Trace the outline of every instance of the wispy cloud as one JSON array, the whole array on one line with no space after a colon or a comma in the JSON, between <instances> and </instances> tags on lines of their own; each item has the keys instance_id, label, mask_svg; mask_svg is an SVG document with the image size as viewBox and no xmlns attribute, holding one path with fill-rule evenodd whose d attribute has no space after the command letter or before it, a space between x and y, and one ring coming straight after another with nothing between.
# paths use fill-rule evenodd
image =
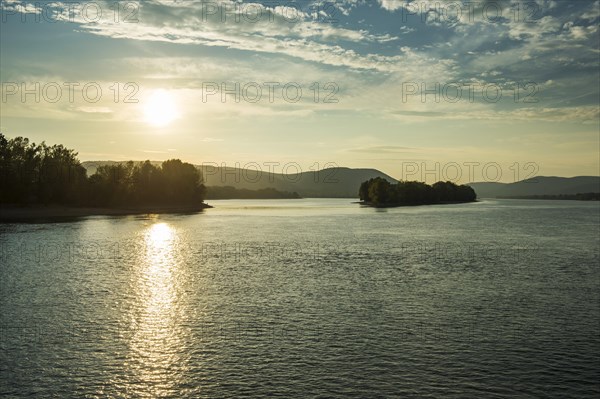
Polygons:
<instances>
[{"instance_id":1,"label":"wispy cloud","mask_svg":"<svg viewBox=\"0 0 600 399\"><path fill-rule=\"evenodd\" d=\"M384 153L391 154L389 153L398 154L405 154L414 152L416 150L415 148L399 146L389 145L380 145L378 146L370 146L366 147L352 148L347 150L348 152L363 153Z\"/></svg>"}]
</instances>

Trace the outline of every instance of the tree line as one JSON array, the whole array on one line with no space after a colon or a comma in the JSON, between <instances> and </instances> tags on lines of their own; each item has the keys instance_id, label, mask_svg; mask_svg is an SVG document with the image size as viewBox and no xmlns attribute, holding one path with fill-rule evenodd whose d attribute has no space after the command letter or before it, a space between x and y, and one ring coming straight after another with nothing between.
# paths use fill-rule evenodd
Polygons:
<instances>
[{"instance_id":1,"label":"tree line","mask_svg":"<svg viewBox=\"0 0 600 399\"><path fill-rule=\"evenodd\" d=\"M457 185L451 182L438 182L432 185L420 182L412 181L403 181L393 184L381 177L376 177L362 183L359 190L359 196L361 201L367 204L375 206L421 205L426 204L435 204L457 202L472 202L476 200L476 193L471 187L464 185Z\"/></svg>"},{"instance_id":2,"label":"tree line","mask_svg":"<svg viewBox=\"0 0 600 399\"><path fill-rule=\"evenodd\" d=\"M274 188L265 188L256 190L244 189L239 189L232 186L207 186L206 199L212 199L216 200L223 199L300 199L301 197L297 192L281 191Z\"/></svg>"},{"instance_id":3,"label":"tree line","mask_svg":"<svg viewBox=\"0 0 600 399\"><path fill-rule=\"evenodd\" d=\"M204 199L206 191L200 171L193 165L176 159L163 162L159 167L149 162L130 162L99 167L94 175L89 177L77 157L76 152L61 145L36 144L23 137L8 139L0 132L0 203L9 204L31 205L35 204L106 207L167 206L196 206L201 204Z\"/></svg>"},{"instance_id":4,"label":"tree line","mask_svg":"<svg viewBox=\"0 0 600 399\"><path fill-rule=\"evenodd\" d=\"M590 192L588 193L567 194L549 195L535 195L513 196L503 196L497 198L514 199L523 199L546 200L567 200L590 201L600 201L600 193L596 192Z\"/></svg>"}]
</instances>

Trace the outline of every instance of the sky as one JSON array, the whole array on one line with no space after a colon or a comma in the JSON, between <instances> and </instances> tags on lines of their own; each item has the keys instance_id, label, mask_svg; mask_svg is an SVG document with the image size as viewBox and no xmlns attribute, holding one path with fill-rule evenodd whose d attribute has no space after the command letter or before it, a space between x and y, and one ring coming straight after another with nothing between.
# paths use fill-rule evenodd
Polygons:
<instances>
[{"instance_id":1,"label":"sky","mask_svg":"<svg viewBox=\"0 0 600 399\"><path fill-rule=\"evenodd\" d=\"M557 0L501 1L368 0L238 1L231 0L57 1L1 0L0 47L0 77L2 88L0 131L7 137L25 136L37 142L60 143L79 152L80 160L163 160L177 158L197 164L216 164L282 172L306 171L335 166L378 169L398 179L511 182L536 175L551 176L600 175L600 31L600 1L561 1Z\"/></svg>"}]
</instances>

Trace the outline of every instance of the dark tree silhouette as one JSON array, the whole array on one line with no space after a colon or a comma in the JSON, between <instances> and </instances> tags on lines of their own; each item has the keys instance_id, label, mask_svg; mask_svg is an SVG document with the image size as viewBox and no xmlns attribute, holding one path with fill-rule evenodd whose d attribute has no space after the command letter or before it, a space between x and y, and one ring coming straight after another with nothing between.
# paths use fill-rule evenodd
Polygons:
<instances>
[{"instance_id":1,"label":"dark tree silhouette","mask_svg":"<svg viewBox=\"0 0 600 399\"><path fill-rule=\"evenodd\" d=\"M31 204L35 203L46 204L54 203L73 204L81 202L86 182L86 172L77 158L77 153L60 145L48 146L43 142L38 145L29 141L29 139L20 137L8 140L0 132L0 180L2 187L0 198L1 203Z\"/></svg>"},{"instance_id":2,"label":"dark tree silhouette","mask_svg":"<svg viewBox=\"0 0 600 399\"><path fill-rule=\"evenodd\" d=\"M408 205L435 204L453 202L472 202L476 200L476 195L474 191L471 187L464 185L459 186L451 182L439 182L431 186L421 182L411 181L404 181L393 184L382 178L378 177L362 183L359 189L359 197L361 201L370 205L377 206L391 206Z\"/></svg>"},{"instance_id":3,"label":"dark tree silhouette","mask_svg":"<svg viewBox=\"0 0 600 399\"><path fill-rule=\"evenodd\" d=\"M200 171L193 165L177 160L164 161L161 166L155 166L148 161L141 163L130 162L99 167L94 175L88 178L85 169L77 158L77 153L60 145L47 146L43 141L39 146L22 137L7 140L0 132L0 181L2 188L0 192L0 203L24 204L50 204L109 207L162 206L193 206L201 204L204 198L205 190Z\"/></svg>"}]
</instances>

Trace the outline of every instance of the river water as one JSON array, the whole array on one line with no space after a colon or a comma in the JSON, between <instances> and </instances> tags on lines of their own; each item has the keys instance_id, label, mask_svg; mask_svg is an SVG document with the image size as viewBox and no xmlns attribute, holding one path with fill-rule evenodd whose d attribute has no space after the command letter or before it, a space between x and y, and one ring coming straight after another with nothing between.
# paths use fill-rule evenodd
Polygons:
<instances>
[{"instance_id":1,"label":"river water","mask_svg":"<svg viewBox=\"0 0 600 399\"><path fill-rule=\"evenodd\" d=\"M600 204L571 201L484 200L471 204L412 207L378 210L353 204L351 199L307 199L271 201L210 201L216 207L194 215L165 215L118 217L90 217L67 223L0 224L0 397L131 397L214 398L237 397L436 397L598 397L600 393Z\"/></svg>"}]
</instances>

